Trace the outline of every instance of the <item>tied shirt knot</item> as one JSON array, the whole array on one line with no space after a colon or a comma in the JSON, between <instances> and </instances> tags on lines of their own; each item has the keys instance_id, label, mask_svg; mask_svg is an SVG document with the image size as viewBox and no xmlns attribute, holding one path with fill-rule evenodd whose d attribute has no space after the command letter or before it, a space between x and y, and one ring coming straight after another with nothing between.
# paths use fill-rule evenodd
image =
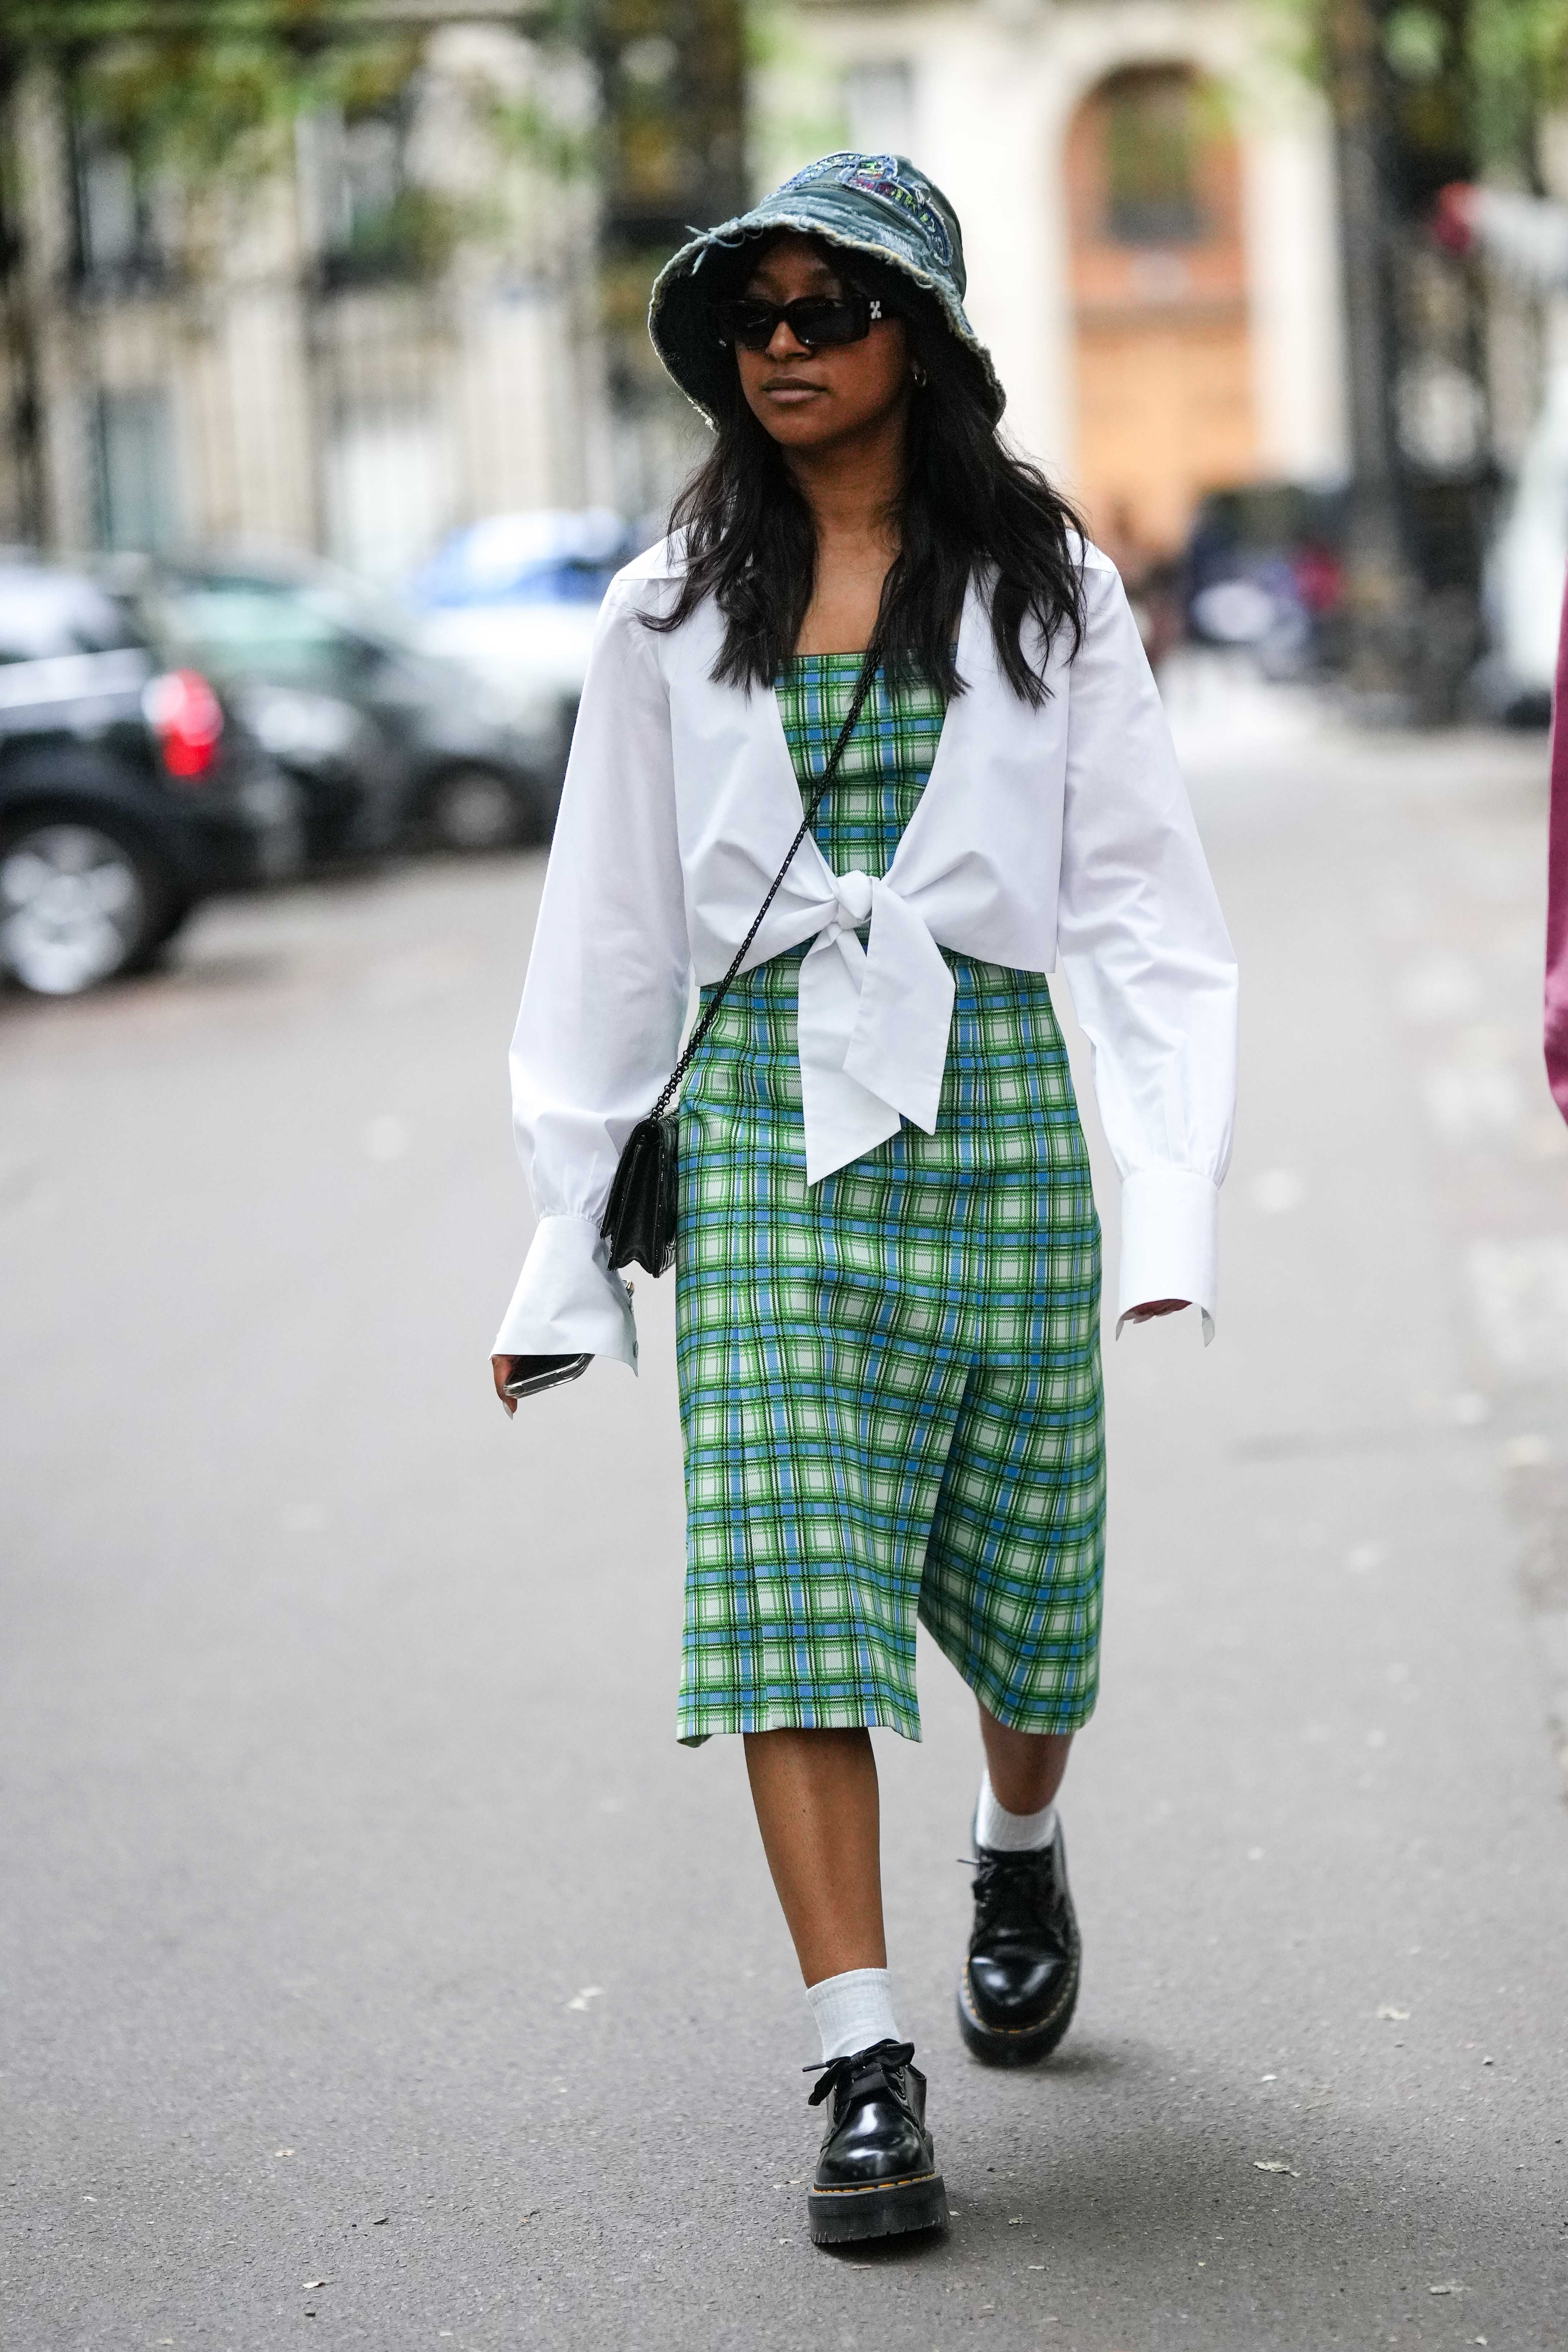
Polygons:
<instances>
[{"instance_id":1,"label":"tied shirt knot","mask_svg":"<svg viewBox=\"0 0 1568 2352\"><path fill-rule=\"evenodd\" d=\"M821 925L799 969L798 1026L808 1183L815 1183L896 1133L904 1117L929 1133L935 1129L954 997L953 975L924 921L887 882L854 871L829 877L833 897L821 907ZM869 922L865 946L857 934Z\"/></svg>"}]
</instances>

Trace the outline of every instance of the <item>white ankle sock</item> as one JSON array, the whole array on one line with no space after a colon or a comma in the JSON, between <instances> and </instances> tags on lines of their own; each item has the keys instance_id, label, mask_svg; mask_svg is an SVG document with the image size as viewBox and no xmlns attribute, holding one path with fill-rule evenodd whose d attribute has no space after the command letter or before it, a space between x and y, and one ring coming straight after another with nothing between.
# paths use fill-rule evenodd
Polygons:
<instances>
[{"instance_id":1,"label":"white ankle sock","mask_svg":"<svg viewBox=\"0 0 1568 2352\"><path fill-rule=\"evenodd\" d=\"M1014 1814L1001 1806L994 1792L987 1770L983 1772L975 1821L974 1835L976 1845L998 1852L1021 1852L1040 1850L1051 1843L1057 1832L1058 1816L1054 1801L1035 1814Z\"/></svg>"},{"instance_id":2,"label":"white ankle sock","mask_svg":"<svg viewBox=\"0 0 1568 2352\"><path fill-rule=\"evenodd\" d=\"M824 2063L858 2053L884 2040L901 2041L893 2013L889 1969L867 1968L850 1970L821 1980L806 1989L806 1997L820 2033Z\"/></svg>"}]
</instances>

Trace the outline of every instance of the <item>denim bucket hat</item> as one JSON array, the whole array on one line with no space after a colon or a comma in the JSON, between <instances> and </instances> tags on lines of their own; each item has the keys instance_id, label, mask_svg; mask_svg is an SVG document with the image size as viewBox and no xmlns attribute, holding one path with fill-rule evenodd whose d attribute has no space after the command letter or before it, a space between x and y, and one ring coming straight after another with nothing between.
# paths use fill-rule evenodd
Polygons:
<instances>
[{"instance_id":1,"label":"denim bucket hat","mask_svg":"<svg viewBox=\"0 0 1568 2352\"><path fill-rule=\"evenodd\" d=\"M810 163L745 214L700 234L676 253L655 281L649 308L649 333L661 360L681 390L713 422L734 368L733 354L719 341L713 314L716 301L739 289L723 259L779 229L797 231L850 253L864 254L902 273L935 299L950 330L977 362L997 417L1005 400L989 352L977 338L962 305L966 283L960 224L950 202L930 179L903 156L840 151Z\"/></svg>"}]
</instances>

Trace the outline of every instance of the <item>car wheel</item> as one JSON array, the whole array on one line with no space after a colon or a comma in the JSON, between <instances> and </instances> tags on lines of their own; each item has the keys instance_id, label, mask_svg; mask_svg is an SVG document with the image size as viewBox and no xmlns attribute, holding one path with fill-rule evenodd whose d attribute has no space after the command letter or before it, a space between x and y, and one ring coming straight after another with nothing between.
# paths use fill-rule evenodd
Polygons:
<instances>
[{"instance_id":1,"label":"car wheel","mask_svg":"<svg viewBox=\"0 0 1568 2352\"><path fill-rule=\"evenodd\" d=\"M162 877L145 854L96 826L80 822L32 820L0 835L0 967L33 993L65 996L80 993L132 966L155 933L167 896Z\"/></svg>"},{"instance_id":2,"label":"car wheel","mask_svg":"<svg viewBox=\"0 0 1568 2352\"><path fill-rule=\"evenodd\" d=\"M468 853L496 849L515 843L521 829L522 812L517 796L508 780L494 770L473 766L452 769L439 777L426 802L429 827L435 840L444 848Z\"/></svg>"}]
</instances>

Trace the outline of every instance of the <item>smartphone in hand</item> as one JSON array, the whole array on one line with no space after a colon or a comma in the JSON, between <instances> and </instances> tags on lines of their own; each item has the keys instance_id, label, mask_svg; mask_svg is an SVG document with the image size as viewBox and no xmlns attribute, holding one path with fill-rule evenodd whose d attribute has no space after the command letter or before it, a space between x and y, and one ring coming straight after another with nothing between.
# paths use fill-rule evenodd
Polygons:
<instances>
[{"instance_id":1,"label":"smartphone in hand","mask_svg":"<svg viewBox=\"0 0 1568 2352\"><path fill-rule=\"evenodd\" d=\"M519 1359L511 1377L505 1382L505 1395L519 1399L531 1396L580 1377L593 1360L590 1353L577 1354L539 1354Z\"/></svg>"}]
</instances>

